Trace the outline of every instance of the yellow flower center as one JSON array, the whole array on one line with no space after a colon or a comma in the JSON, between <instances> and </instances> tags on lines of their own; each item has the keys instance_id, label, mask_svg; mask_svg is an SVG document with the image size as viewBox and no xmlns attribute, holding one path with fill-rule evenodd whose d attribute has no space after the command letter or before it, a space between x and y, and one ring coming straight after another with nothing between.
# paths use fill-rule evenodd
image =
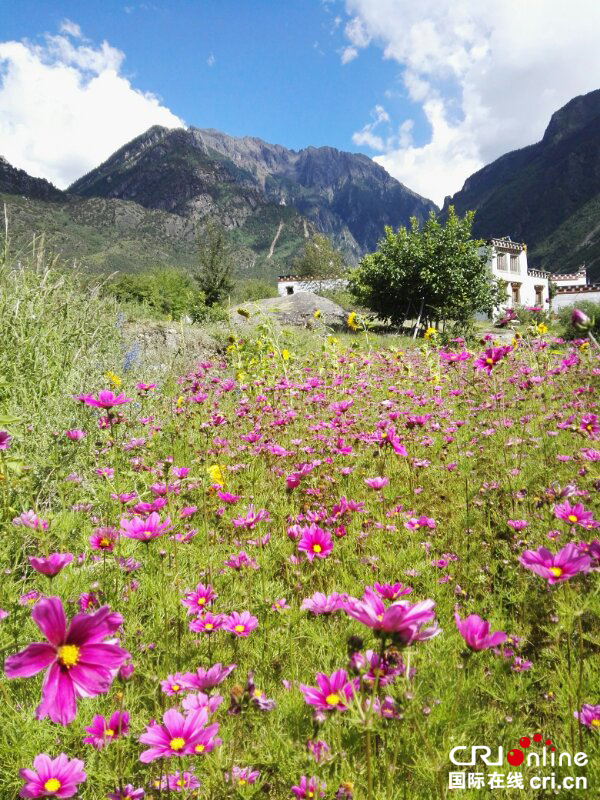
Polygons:
<instances>
[{"instance_id":1,"label":"yellow flower center","mask_svg":"<svg viewBox=\"0 0 600 800\"><path fill-rule=\"evenodd\" d=\"M578 521L578 517L575 515L572 514L568 516L568 520L573 523L575 523Z\"/></svg>"},{"instance_id":2,"label":"yellow flower center","mask_svg":"<svg viewBox=\"0 0 600 800\"><path fill-rule=\"evenodd\" d=\"M246 626L239 624L234 627L235 632L240 632L240 633L245 631L245 627Z\"/></svg>"},{"instance_id":3,"label":"yellow flower center","mask_svg":"<svg viewBox=\"0 0 600 800\"><path fill-rule=\"evenodd\" d=\"M205 749L205 745L201 744L197 744L195 748L195 752L200 753L204 751Z\"/></svg>"},{"instance_id":4,"label":"yellow flower center","mask_svg":"<svg viewBox=\"0 0 600 800\"><path fill-rule=\"evenodd\" d=\"M57 653L59 663L68 669L77 664L79 657L79 648L75 645L67 645L59 646Z\"/></svg>"},{"instance_id":5,"label":"yellow flower center","mask_svg":"<svg viewBox=\"0 0 600 800\"><path fill-rule=\"evenodd\" d=\"M549 570L551 572L553 576L558 578L559 577L563 574L563 570L561 568L557 567L550 567Z\"/></svg>"},{"instance_id":6,"label":"yellow flower center","mask_svg":"<svg viewBox=\"0 0 600 800\"><path fill-rule=\"evenodd\" d=\"M494 362L492 358L491 357L487 357L485 360L485 363L489 365L492 365Z\"/></svg>"},{"instance_id":7,"label":"yellow flower center","mask_svg":"<svg viewBox=\"0 0 600 800\"><path fill-rule=\"evenodd\" d=\"M592 426L591 424L587 424L586 426L586 430L591 431L592 431Z\"/></svg>"},{"instance_id":8,"label":"yellow flower center","mask_svg":"<svg viewBox=\"0 0 600 800\"><path fill-rule=\"evenodd\" d=\"M314 553L319 553L322 551L322 547L318 544L314 544L312 549Z\"/></svg>"},{"instance_id":9,"label":"yellow flower center","mask_svg":"<svg viewBox=\"0 0 600 800\"><path fill-rule=\"evenodd\" d=\"M115 735L115 731L112 729L105 729L104 731L104 735L107 737L112 737Z\"/></svg>"},{"instance_id":10,"label":"yellow flower center","mask_svg":"<svg viewBox=\"0 0 600 800\"><path fill-rule=\"evenodd\" d=\"M384 614L383 616L383 614L379 614L378 616L377 614L377 618L380 623L383 619Z\"/></svg>"},{"instance_id":11,"label":"yellow flower center","mask_svg":"<svg viewBox=\"0 0 600 800\"><path fill-rule=\"evenodd\" d=\"M200 606L205 604L206 603L206 599L205 597L201 597L197 599L197 604L200 605Z\"/></svg>"},{"instance_id":12,"label":"yellow flower center","mask_svg":"<svg viewBox=\"0 0 600 800\"><path fill-rule=\"evenodd\" d=\"M598 718L591 720L591 726L594 727L600 727L600 719Z\"/></svg>"},{"instance_id":13,"label":"yellow flower center","mask_svg":"<svg viewBox=\"0 0 600 800\"><path fill-rule=\"evenodd\" d=\"M55 778L49 778L44 784L44 788L46 791L50 791L54 792L58 791L61 787L61 783Z\"/></svg>"},{"instance_id":14,"label":"yellow flower center","mask_svg":"<svg viewBox=\"0 0 600 800\"><path fill-rule=\"evenodd\" d=\"M307 793L307 797L311 798L314 797L314 793L313 792L309 790Z\"/></svg>"},{"instance_id":15,"label":"yellow flower center","mask_svg":"<svg viewBox=\"0 0 600 800\"><path fill-rule=\"evenodd\" d=\"M176 784L178 787L182 787L184 786L184 782L182 779L178 779L176 782Z\"/></svg>"},{"instance_id":16,"label":"yellow flower center","mask_svg":"<svg viewBox=\"0 0 600 800\"><path fill-rule=\"evenodd\" d=\"M244 785L248 782L244 779L240 779L238 783L240 784L238 785Z\"/></svg>"},{"instance_id":17,"label":"yellow flower center","mask_svg":"<svg viewBox=\"0 0 600 800\"><path fill-rule=\"evenodd\" d=\"M169 746L171 750L178 751L182 749L185 745L185 740L181 737L176 737L169 741Z\"/></svg>"},{"instance_id":18,"label":"yellow flower center","mask_svg":"<svg viewBox=\"0 0 600 800\"><path fill-rule=\"evenodd\" d=\"M205 626L205 630L212 630L213 628L214 627L212 623L206 623Z\"/></svg>"},{"instance_id":19,"label":"yellow flower center","mask_svg":"<svg viewBox=\"0 0 600 800\"><path fill-rule=\"evenodd\" d=\"M172 691L177 692L181 688L179 684L175 683L176 684L172 684L171 687Z\"/></svg>"},{"instance_id":20,"label":"yellow flower center","mask_svg":"<svg viewBox=\"0 0 600 800\"><path fill-rule=\"evenodd\" d=\"M259 698L263 696L264 694L263 690L257 689L255 689L253 694L254 694L255 697Z\"/></svg>"},{"instance_id":21,"label":"yellow flower center","mask_svg":"<svg viewBox=\"0 0 600 800\"><path fill-rule=\"evenodd\" d=\"M326 703L329 705L334 706L339 704L340 702L340 698L338 694L334 693L330 694L326 697Z\"/></svg>"},{"instance_id":22,"label":"yellow flower center","mask_svg":"<svg viewBox=\"0 0 600 800\"><path fill-rule=\"evenodd\" d=\"M99 542L99 547L104 548L109 547L111 543L110 542L107 538L101 538Z\"/></svg>"}]
</instances>

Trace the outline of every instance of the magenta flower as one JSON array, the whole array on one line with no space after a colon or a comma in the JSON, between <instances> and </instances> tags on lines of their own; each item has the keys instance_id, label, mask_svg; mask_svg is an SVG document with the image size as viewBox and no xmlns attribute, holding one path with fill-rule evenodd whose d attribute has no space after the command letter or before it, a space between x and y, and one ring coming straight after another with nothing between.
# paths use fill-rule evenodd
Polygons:
<instances>
[{"instance_id":1,"label":"magenta flower","mask_svg":"<svg viewBox=\"0 0 600 800\"><path fill-rule=\"evenodd\" d=\"M600 430L600 426L598 423L598 416L594 414L590 413L582 416L579 429L591 438L595 439Z\"/></svg>"},{"instance_id":2,"label":"magenta flower","mask_svg":"<svg viewBox=\"0 0 600 800\"><path fill-rule=\"evenodd\" d=\"M574 327L581 331L585 331L593 327L594 321L592 320L582 311L580 309L574 308L571 317L571 322Z\"/></svg>"},{"instance_id":3,"label":"magenta flower","mask_svg":"<svg viewBox=\"0 0 600 800\"><path fill-rule=\"evenodd\" d=\"M320 592L315 592L312 597L304 599L301 606L301 610L305 610L310 612L315 615L323 615L333 613L343 608L345 600L345 597L336 592L326 595Z\"/></svg>"},{"instance_id":4,"label":"magenta flower","mask_svg":"<svg viewBox=\"0 0 600 800\"><path fill-rule=\"evenodd\" d=\"M370 587L366 587L362 600L351 598L346 601L345 609L346 613L363 624L375 630L390 634L402 645L408 645L416 641L421 641L432 638L441 632L435 622L434 601L429 599L412 605L407 602L397 601L386 608L381 600ZM428 622L433 622L433 626L422 628Z\"/></svg>"},{"instance_id":5,"label":"magenta flower","mask_svg":"<svg viewBox=\"0 0 600 800\"><path fill-rule=\"evenodd\" d=\"M114 711L108 722L103 715L95 715L90 726L83 728L89 735L83 738L83 742L87 744L91 744L95 749L100 750L113 741L129 732L129 712Z\"/></svg>"},{"instance_id":6,"label":"magenta flower","mask_svg":"<svg viewBox=\"0 0 600 800\"><path fill-rule=\"evenodd\" d=\"M12 438L10 434L6 431L0 429L0 451L4 451L8 449L10 445Z\"/></svg>"},{"instance_id":7,"label":"magenta flower","mask_svg":"<svg viewBox=\"0 0 600 800\"><path fill-rule=\"evenodd\" d=\"M515 520L507 519L507 525L516 531L520 531L525 529L528 524L526 520Z\"/></svg>"},{"instance_id":8,"label":"magenta flower","mask_svg":"<svg viewBox=\"0 0 600 800\"><path fill-rule=\"evenodd\" d=\"M223 620L223 629L239 637L245 637L249 636L250 632L256 629L258 625L258 620L247 611L240 613L234 611Z\"/></svg>"},{"instance_id":9,"label":"magenta flower","mask_svg":"<svg viewBox=\"0 0 600 800\"><path fill-rule=\"evenodd\" d=\"M74 556L70 553L60 554L62 553L52 553L47 558L41 557L36 557L30 556L28 559L31 567L38 572L52 578L58 574L65 566L72 562Z\"/></svg>"},{"instance_id":10,"label":"magenta flower","mask_svg":"<svg viewBox=\"0 0 600 800\"><path fill-rule=\"evenodd\" d=\"M252 530L255 526L255 525L264 520L268 520L270 516L269 512L265 509L261 509L255 512L253 506L249 506L248 510L245 517L239 517L232 520L234 527L240 527Z\"/></svg>"},{"instance_id":11,"label":"magenta flower","mask_svg":"<svg viewBox=\"0 0 600 800\"><path fill-rule=\"evenodd\" d=\"M393 425L380 432L379 445L384 446L388 443L396 454L402 456L407 456L408 453L401 440L396 433L394 425Z\"/></svg>"},{"instance_id":12,"label":"magenta flower","mask_svg":"<svg viewBox=\"0 0 600 800\"><path fill-rule=\"evenodd\" d=\"M182 604L188 608L187 614L201 614L203 611L217 596L210 585L206 585L199 583L193 591L186 590L186 593L181 600Z\"/></svg>"},{"instance_id":13,"label":"magenta flower","mask_svg":"<svg viewBox=\"0 0 600 800\"><path fill-rule=\"evenodd\" d=\"M120 522L121 532L123 536L146 543L160 536L172 528L171 520L168 516L162 524L158 513L154 511L145 519L138 517L133 517L132 519L122 518Z\"/></svg>"},{"instance_id":14,"label":"magenta flower","mask_svg":"<svg viewBox=\"0 0 600 800\"><path fill-rule=\"evenodd\" d=\"M23 526L33 530L48 530L48 522L39 518L32 509L28 511L22 513L17 517L13 518L12 522L16 526Z\"/></svg>"},{"instance_id":15,"label":"magenta flower","mask_svg":"<svg viewBox=\"0 0 600 800\"><path fill-rule=\"evenodd\" d=\"M222 683L231 673L236 668L236 664L231 664L224 668L220 662L213 665L207 670L203 668L198 668L196 673L184 673L186 688L202 691L212 688Z\"/></svg>"},{"instance_id":16,"label":"magenta flower","mask_svg":"<svg viewBox=\"0 0 600 800\"><path fill-rule=\"evenodd\" d=\"M177 771L172 774L167 775L162 777L160 784L160 789L168 789L169 791L174 791L181 792L196 789L200 787L200 782L192 772L181 772Z\"/></svg>"},{"instance_id":17,"label":"magenta flower","mask_svg":"<svg viewBox=\"0 0 600 800\"><path fill-rule=\"evenodd\" d=\"M490 623L484 620L476 614L471 614L462 622L457 611L454 616L458 630L467 645L471 650L478 651L494 647L506 641L508 635L504 632L497 632L490 634Z\"/></svg>"},{"instance_id":18,"label":"magenta flower","mask_svg":"<svg viewBox=\"0 0 600 800\"><path fill-rule=\"evenodd\" d=\"M398 597L409 594L414 590L409 586L403 586L403 584L399 582L392 584L382 584L375 582L373 587L379 596L390 601L395 601Z\"/></svg>"},{"instance_id":19,"label":"magenta flower","mask_svg":"<svg viewBox=\"0 0 600 800\"><path fill-rule=\"evenodd\" d=\"M86 774L83 770L84 762L78 759L69 759L66 754L62 753L56 758L52 760L47 754L38 754L33 761L34 770L28 769L22 769L18 772L25 782L25 786L20 791L19 796L23 798L55 797L60 798L70 798L76 794L78 785L86 780Z\"/></svg>"},{"instance_id":20,"label":"magenta flower","mask_svg":"<svg viewBox=\"0 0 600 800\"><path fill-rule=\"evenodd\" d=\"M554 513L556 518L561 519L567 522L571 525L578 525L588 530L592 529L594 526L593 513L585 510L583 504L575 504L572 507L567 499L564 503L554 506Z\"/></svg>"},{"instance_id":21,"label":"magenta flower","mask_svg":"<svg viewBox=\"0 0 600 800\"><path fill-rule=\"evenodd\" d=\"M200 741L208 719L207 710L200 710L191 712L185 717L175 709L168 709L163 716L163 725L155 723L147 726L146 731L138 739L143 744L150 745L149 749L142 752L139 759L144 763L148 763L159 758L192 755L196 744Z\"/></svg>"},{"instance_id":22,"label":"magenta flower","mask_svg":"<svg viewBox=\"0 0 600 800\"><path fill-rule=\"evenodd\" d=\"M204 615L193 620L189 624L189 629L195 632L211 634L223 627L224 619L224 615L220 614L213 614L207 611Z\"/></svg>"},{"instance_id":23,"label":"magenta flower","mask_svg":"<svg viewBox=\"0 0 600 800\"><path fill-rule=\"evenodd\" d=\"M323 530L312 522L308 527L304 527L302 535L297 546L299 550L305 552L307 559L312 562L316 556L321 559L326 558L331 552L333 548L331 536L329 533Z\"/></svg>"},{"instance_id":24,"label":"magenta flower","mask_svg":"<svg viewBox=\"0 0 600 800\"><path fill-rule=\"evenodd\" d=\"M49 643L34 642L22 651L7 658L5 664L5 673L8 678L29 677L47 668L42 687L42 700L36 711L36 719L42 719L47 716L55 723L67 725L76 717L76 697L90 697L107 692L119 667L130 657L127 652L115 644L115 640L102 641L115 632L123 622L120 614L111 612L108 606L103 607L93 614L76 614L67 628L61 600L54 596L39 601L32 611L32 618Z\"/></svg>"},{"instance_id":25,"label":"magenta flower","mask_svg":"<svg viewBox=\"0 0 600 800\"><path fill-rule=\"evenodd\" d=\"M116 395L110 390L99 390L97 398L90 394L86 395L84 394L73 397L84 404L92 407L104 409L110 409L116 406L125 404L131 402L132 398L128 398L123 394Z\"/></svg>"},{"instance_id":26,"label":"magenta flower","mask_svg":"<svg viewBox=\"0 0 600 800\"><path fill-rule=\"evenodd\" d=\"M222 695L214 695L210 696L202 692L187 694L181 701L182 708L186 711L200 710L204 709L210 714L214 713L223 701ZM220 744L220 740L215 740L215 745Z\"/></svg>"},{"instance_id":27,"label":"magenta flower","mask_svg":"<svg viewBox=\"0 0 600 800\"><path fill-rule=\"evenodd\" d=\"M141 800L145 794L145 790L142 788L135 788L132 784L128 784L120 788L116 788L114 792L109 793L107 796L107 800Z\"/></svg>"},{"instance_id":28,"label":"magenta flower","mask_svg":"<svg viewBox=\"0 0 600 800\"><path fill-rule=\"evenodd\" d=\"M435 529L436 525L434 518L429 518L424 515L417 517L410 517L404 525L405 528L409 530L418 530L422 528Z\"/></svg>"},{"instance_id":29,"label":"magenta flower","mask_svg":"<svg viewBox=\"0 0 600 800\"><path fill-rule=\"evenodd\" d=\"M299 784L291 787L291 790L295 797L303 799L302 800L319 797L324 797L326 786L325 782L321 782L318 777L313 776L309 780L305 776L301 776Z\"/></svg>"},{"instance_id":30,"label":"magenta flower","mask_svg":"<svg viewBox=\"0 0 600 800\"><path fill-rule=\"evenodd\" d=\"M512 350L512 346L503 346L501 347L495 347L486 349L483 355L479 356L473 363L476 370L480 371L484 371L489 375L492 371L493 367L503 359Z\"/></svg>"},{"instance_id":31,"label":"magenta flower","mask_svg":"<svg viewBox=\"0 0 600 800\"><path fill-rule=\"evenodd\" d=\"M377 491L381 490L390 483L388 477L377 477L373 478L368 478L363 480L368 487Z\"/></svg>"},{"instance_id":32,"label":"magenta flower","mask_svg":"<svg viewBox=\"0 0 600 800\"><path fill-rule=\"evenodd\" d=\"M114 548L114 545L118 538L118 533L117 528L109 527L95 529L89 539L89 542L91 549L106 552L112 552Z\"/></svg>"},{"instance_id":33,"label":"magenta flower","mask_svg":"<svg viewBox=\"0 0 600 800\"><path fill-rule=\"evenodd\" d=\"M230 778L233 784L238 786L251 785L255 783L260 775L260 771L251 769L253 767L247 767L241 768L234 765L231 770L231 774L225 777Z\"/></svg>"},{"instance_id":34,"label":"magenta flower","mask_svg":"<svg viewBox=\"0 0 600 800\"><path fill-rule=\"evenodd\" d=\"M156 384L152 383L153 384L147 384L142 382L138 382L140 383L137 383L135 388L140 392L147 392L152 390L156 388Z\"/></svg>"},{"instance_id":35,"label":"magenta flower","mask_svg":"<svg viewBox=\"0 0 600 800\"><path fill-rule=\"evenodd\" d=\"M588 555L580 552L575 544L569 543L554 555L544 547L540 547L537 551L526 550L519 556L519 561L525 568L546 579L550 585L564 582L580 572L587 573L591 567L591 561Z\"/></svg>"},{"instance_id":36,"label":"magenta flower","mask_svg":"<svg viewBox=\"0 0 600 800\"><path fill-rule=\"evenodd\" d=\"M185 676L180 673L175 673L175 674L167 676L167 679L160 682L162 692L170 696L172 696L184 693L187 689L185 682Z\"/></svg>"},{"instance_id":37,"label":"magenta flower","mask_svg":"<svg viewBox=\"0 0 600 800\"><path fill-rule=\"evenodd\" d=\"M584 704L579 712L575 711L574 713L574 717L579 720L580 724L593 730L600 730L600 704L598 705Z\"/></svg>"},{"instance_id":38,"label":"magenta flower","mask_svg":"<svg viewBox=\"0 0 600 800\"><path fill-rule=\"evenodd\" d=\"M348 681L346 670L340 669L328 676L322 673L317 673L316 678L318 689L301 684L298 686L304 697L305 703L312 706L321 711L347 711L347 705L354 693L355 689L353 681Z\"/></svg>"}]
</instances>

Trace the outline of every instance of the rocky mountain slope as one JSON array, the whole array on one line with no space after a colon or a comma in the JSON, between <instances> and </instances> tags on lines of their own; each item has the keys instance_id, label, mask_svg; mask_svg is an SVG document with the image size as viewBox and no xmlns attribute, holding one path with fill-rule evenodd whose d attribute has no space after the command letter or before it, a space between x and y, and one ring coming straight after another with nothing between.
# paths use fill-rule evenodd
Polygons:
<instances>
[{"instance_id":1,"label":"rocky mountain slope","mask_svg":"<svg viewBox=\"0 0 600 800\"><path fill-rule=\"evenodd\" d=\"M407 223L412 214L423 220L434 205L402 185L366 156L341 152L330 147L308 148L297 152L250 137L235 138L211 129L171 129L153 127L123 147L96 169L74 183L68 191L79 196L97 196L132 200L147 208L161 209L190 219L201 220L210 213L232 230L243 228L248 218L262 206L291 209L300 214L318 231L329 235L352 262L376 245L386 223L395 227Z\"/></svg>"},{"instance_id":2,"label":"rocky mountain slope","mask_svg":"<svg viewBox=\"0 0 600 800\"><path fill-rule=\"evenodd\" d=\"M600 280L600 89L573 99L553 115L541 141L525 148L506 154L468 178L461 191L445 201L443 214L451 203L460 214L471 209L476 211L474 233L482 237L510 235L512 239L528 243L530 263L553 272L572 272L583 263L587 263L592 279Z\"/></svg>"}]
</instances>

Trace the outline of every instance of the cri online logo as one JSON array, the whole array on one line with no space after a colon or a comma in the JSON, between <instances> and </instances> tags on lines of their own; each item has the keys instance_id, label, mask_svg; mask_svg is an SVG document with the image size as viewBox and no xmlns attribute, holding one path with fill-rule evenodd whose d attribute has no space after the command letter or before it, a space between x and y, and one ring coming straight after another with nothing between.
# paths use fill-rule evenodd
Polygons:
<instances>
[{"instance_id":1,"label":"cri online logo","mask_svg":"<svg viewBox=\"0 0 600 800\"><path fill-rule=\"evenodd\" d=\"M464 746L457 746L450 751L449 757L453 764L460 766L472 766L479 760L489 766L501 766L504 759L504 751L501 745L497 750L497 761L491 758L491 748L484 746L471 746L470 751L470 760L459 760L460 756L464 758L468 749ZM509 765L516 767L522 765L525 759L525 750L531 746L532 741L537 744L541 743L543 738L541 734L535 733L531 740L528 736L524 736L519 739L520 747L511 749L506 755L506 760ZM581 751L573 757L568 753L559 753L558 758L558 766L566 765L571 766L572 761L578 766L587 764L587 755ZM549 748L550 753L549 757L545 748L542 752L541 766L555 766L555 749L550 738L544 740L544 745ZM540 755L534 751L527 754L527 766L540 766Z\"/></svg>"}]
</instances>

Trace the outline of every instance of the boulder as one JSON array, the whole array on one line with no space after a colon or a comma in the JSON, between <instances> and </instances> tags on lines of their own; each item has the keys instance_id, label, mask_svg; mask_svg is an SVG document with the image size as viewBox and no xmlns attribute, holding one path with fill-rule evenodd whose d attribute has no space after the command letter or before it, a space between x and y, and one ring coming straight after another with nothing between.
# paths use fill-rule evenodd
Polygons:
<instances>
[{"instance_id":1,"label":"boulder","mask_svg":"<svg viewBox=\"0 0 600 800\"><path fill-rule=\"evenodd\" d=\"M324 326L338 330L346 328L347 312L335 303L311 292L299 292L289 295L249 302L231 309L231 321L238 326L249 326L258 324L266 319L273 320L283 326L293 326L313 329ZM321 313L316 319L315 315L317 311Z\"/></svg>"}]
</instances>

